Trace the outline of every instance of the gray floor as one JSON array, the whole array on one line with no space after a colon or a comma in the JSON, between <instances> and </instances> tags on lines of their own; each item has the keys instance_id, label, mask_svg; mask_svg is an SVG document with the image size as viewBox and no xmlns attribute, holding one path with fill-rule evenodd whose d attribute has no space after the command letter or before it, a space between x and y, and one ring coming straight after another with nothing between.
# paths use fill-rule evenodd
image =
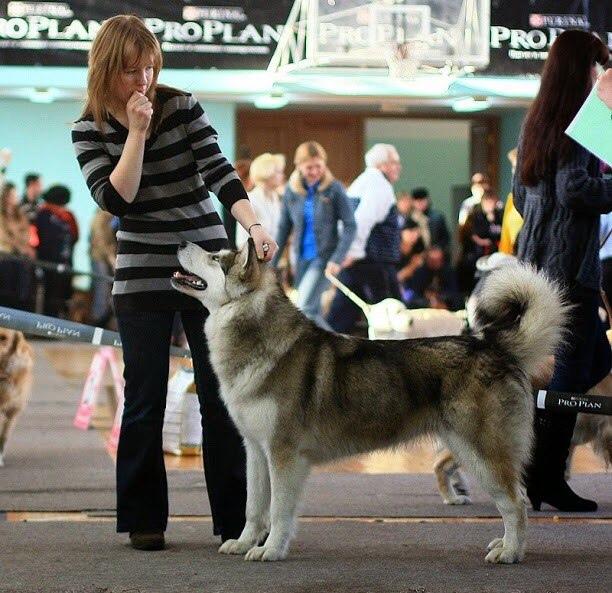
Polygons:
<instances>
[{"instance_id":1,"label":"gray floor","mask_svg":"<svg viewBox=\"0 0 612 593\"><path fill-rule=\"evenodd\" d=\"M112 523L0 523L0 591L89 592L95 593L128 592L267 593L271 592L380 593L609 593L612 581L610 525L531 525L528 555L521 565L495 566L484 564L484 548L489 541L500 533L501 524L395 524L334 521L329 523L302 523L288 559L278 563L247 563L240 557L223 556L216 552L217 541L210 536L210 524L191 522L171 523L167 533L169 548L162 552L137 552L126 546L125 538L114 534Z\"/></svg>"}]
</instances>

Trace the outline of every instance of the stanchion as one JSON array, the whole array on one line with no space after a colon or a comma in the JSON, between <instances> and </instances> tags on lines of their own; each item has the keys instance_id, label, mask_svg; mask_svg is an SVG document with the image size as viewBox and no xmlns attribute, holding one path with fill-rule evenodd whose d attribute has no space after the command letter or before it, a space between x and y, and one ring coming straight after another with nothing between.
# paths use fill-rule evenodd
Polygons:
<instances>
[{"instance_id":1,"label":"stanchion","mask_svg":"<svg viewBox=\"0 0 612 593\"><path fill-rule=\"evenodd\" d=\"M5 307L0 307L0 326L21 331L28 334L58 339L71 342L86 343L98 346L112 346L116 348L121 348L121 342L119 334L113 331L70 321ZM172 346L169 351L172 356L187 358L191 357L190 350Z\"/></svg>"},{"instance_id":2,"label":"stanchion","mask_svg":"<svg viewBox=\"0 0 612 593\"><path fill-rule=\"evenodd\" d=\"M107 345L99 349L94 356L86 379L81 398L73 423L75 427L85 431L89 428L93 414L101 388L103 378L106 369L110 367L113 380L117 407L119 407L124 397L124 383L119 366L119 362L115 350Z\"/></svg>"},{"instance_id":3,"label":"stanchion","mask_svg":"<svg viewBox=\"0 0 612 593\"><path fill-rule=\"evenodd\" d=\"M113 348L121 348L121 341L118 333L101 328L0 306L0 326L29 334L73 342L92 344L101 347L93 358L73 423L75 427L84 430L89 427L105 370L109 366L112 374L117 401L117 407L111 432L107 445L110 450L116 450L118 443L124 404L124 384L116 354ZM191 358L190 350L171 346L170 355L184 358Z\"/></svg>"}]
</instances>

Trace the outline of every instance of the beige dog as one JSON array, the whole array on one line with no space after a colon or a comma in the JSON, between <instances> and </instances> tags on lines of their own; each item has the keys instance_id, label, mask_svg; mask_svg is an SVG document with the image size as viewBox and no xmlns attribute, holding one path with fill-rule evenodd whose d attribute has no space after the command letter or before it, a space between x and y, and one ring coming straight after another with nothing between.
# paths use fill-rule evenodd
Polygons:
<instances>
[{"instance_id":1,"label":"beige dog","mask_svg":"<svg viewBox=\"0 0 612 593\"><path fill-rule=\"evenodd\" d=\"M4 466L4 449L10 432L14 426L18 415L24 409L31 390L32 382L33 354L30 346L21 332L0 328L0 466Z\"/></svg>"},{"instance_id":2,"label":"beige dog","mask_svg":"<svg viewBox=\"0 0 612 593\"><path fill-rule=\"evenodd\" d=\"M590 444L594 452L601 457L607 468L612 464L612 416L578 413L577 419L570 448L566 470L566 480L569 480L571 476L571 467L572 457L576 446L586 444ZM612 397L612 373L588 392L594 394Z\"/></svg>"}]
</instances>

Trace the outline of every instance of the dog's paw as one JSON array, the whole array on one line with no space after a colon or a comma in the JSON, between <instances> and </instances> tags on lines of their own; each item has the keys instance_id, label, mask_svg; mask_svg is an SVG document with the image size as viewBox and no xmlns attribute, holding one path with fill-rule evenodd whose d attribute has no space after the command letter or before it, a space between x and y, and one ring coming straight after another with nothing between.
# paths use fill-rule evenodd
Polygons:
<instances>
[{"instance_id":1,"label":"dog's paw","mask_svg":"<svg viewBox=\"0 0 612 593\"><path fill-rule=\"evenodd\" d=\"M490 550L485 559L486 562L490 563L511 564L520 562L524 558L524 553L517 549L514 549L504 546L502 541L495 544L497 540L493 540L489 546L496 544Z\"/></svg>"},{"instance_id":2,"label":"dog's paw","mask_svg":"<svg viewBox=\"0 0 612 593\"><path fill-rule=\"evenodd\" d=\"M228 539L219 547L218 552L224 554L235 555L239 555L244 554L252 548L253 542L244 541L233 539Z\"/></svg>"},{"instance_id":3,"label":"dog's paw","mask_svg":"<svg viewBox=\"0 0 612 593\"><path fill-rule=\"evenodd\" d=\"M451 498L444 498L444 504L451 505L467 505L472 503L470 497L466 495L458 495Z\"/></svg>"},{"instance_id":4,"label":"dog's paw","mask_svg":"<svg viewBox=\"0 0 612 593\"><path fill-rule=\"evenodd\" d=\"M277 561L286 558L287 552L274 548L269 547L265 546L256 546L251 548L245 555L245 560L250 561Z\"/></svg>"},{"instance_id":5,"label":"dog's paw","mask_svg":"<svg viewBox=\"0 0 612 593\"><path fill-rule=\"evenodd\" d=\"M497 547L502 546L503 546L503 538L495 538L488 544L487 549L489 551Z\"/></svg>"}]
</instances>

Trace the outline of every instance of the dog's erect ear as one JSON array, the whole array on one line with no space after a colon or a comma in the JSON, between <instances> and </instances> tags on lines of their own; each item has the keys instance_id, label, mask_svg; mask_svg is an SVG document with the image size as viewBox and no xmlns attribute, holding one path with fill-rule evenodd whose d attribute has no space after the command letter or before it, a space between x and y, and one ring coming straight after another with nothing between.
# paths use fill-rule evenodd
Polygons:
<instances>
[{"instance_id":1,"label":"dog's erect ear","mask_svg":"<svg viewBox=\"0 0 612 593\"><path fill-rule=\"evenodd\" d=\"M20 332L17 331L13 331L12 340L11 339L11 344L8 351L8 355L12 355L16 352L20 342Z\"/></svg>"},{"instance_id":2,"label":"dog's erect ear","mask_svg":"<svg viewBox=\"0 0 612 593\"><path fill-rule=\"evenodd\" d=\"M24 334L18 331L18 341L17 352L21 355L32 355L32 348L25 338Z\"/></svg>"},{"instance_id":3,"label":"dog's erect ear","mask_svg":"<svg viewBox=\"0 0 612 593\"><path fill-rule=\"evenodd\" d=\"M256 278L259 272L259 263L254 242L252 238L249 238L247 242L243 247L240 254L241 270L240 276L243 281L251 281Z\"/></svg>"}]
</instances>

